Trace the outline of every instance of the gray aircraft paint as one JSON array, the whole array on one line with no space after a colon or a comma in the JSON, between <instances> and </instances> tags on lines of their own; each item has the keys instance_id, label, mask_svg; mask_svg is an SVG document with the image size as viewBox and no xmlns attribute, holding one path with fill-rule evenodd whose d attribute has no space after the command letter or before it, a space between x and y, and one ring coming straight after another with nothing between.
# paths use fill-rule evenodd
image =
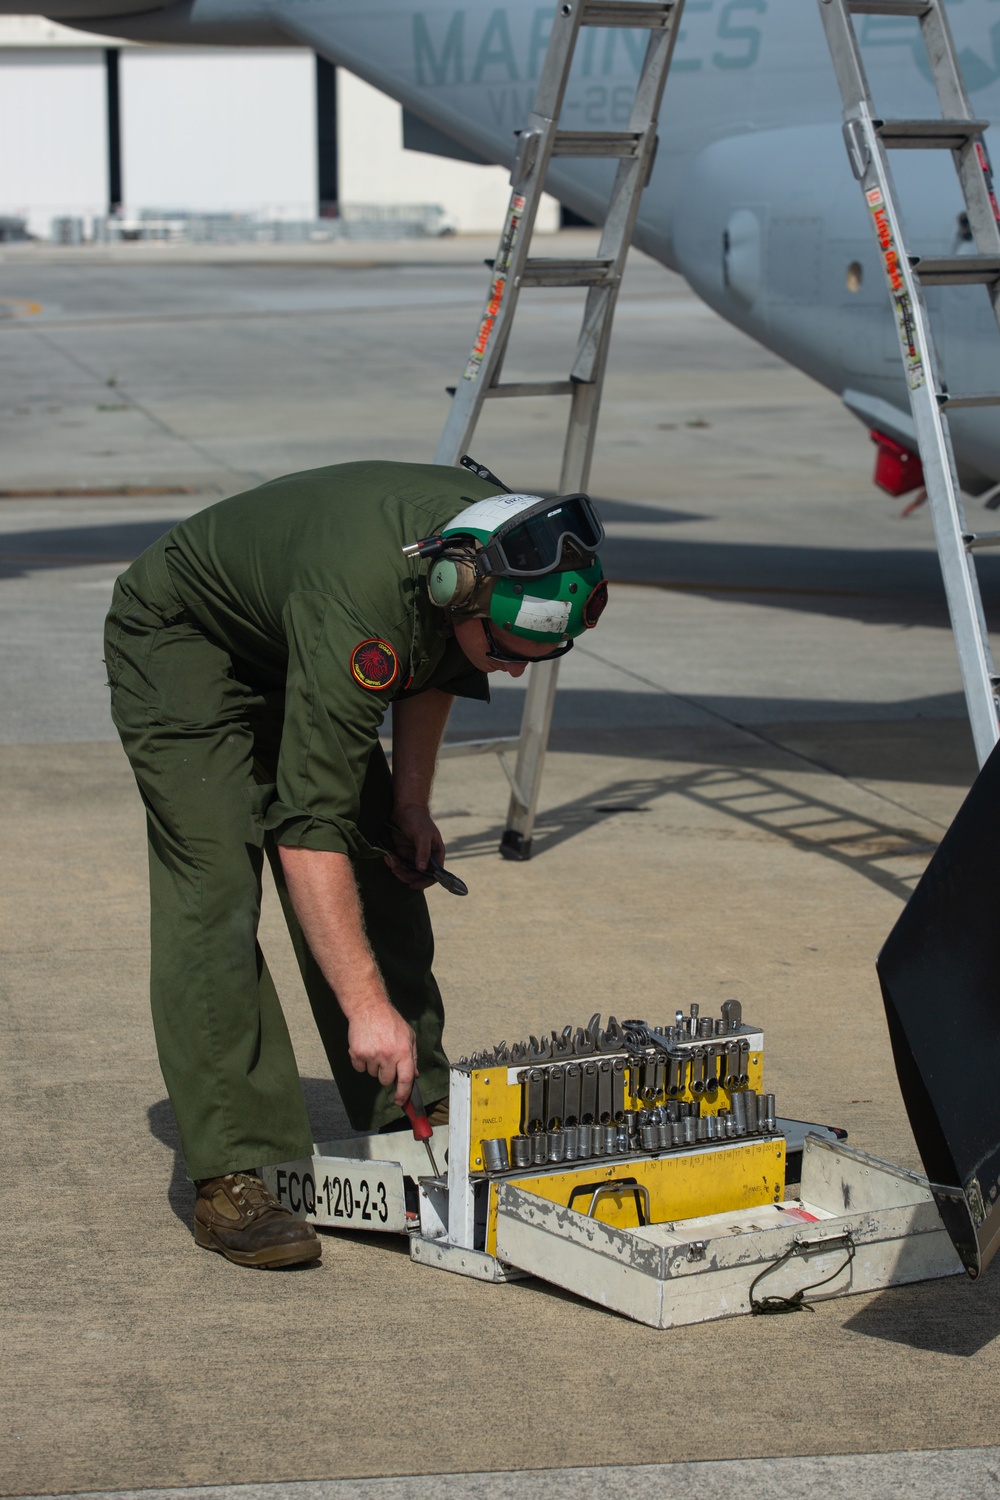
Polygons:
<instances>
[{"instance_id":1,"label":"gray aircraft paint","mask_svg":"<svg viewBox=\"0 0 1000 1500\"><path fill-rule=\"evenodd\" d=\"M721 315L840 395L861 419L911 443L913 434L889 305L872 234L841 140L839 99L814 0L687 0L661 123L660 153L636 226L635 243L675 270ZM51 0L44 13L92 30L149 41L218 44L303 43L346 67L402 103L409 112L489 161L511 163L516 131L530 109L554 7L510 0L503 6L330 0L190 0L149 10L149 0L117 0L114 16L83 17L96 0ZM569 128L613 128L625 122L645 40L641 32L592 30L583 34L562 117ZM929 293L946 381L951 389L972 392L1000 389L1000 344L983 289L934 289ZM857 20L876 105L886 116L932 115L937 108L915 19L866 16ZM956 253L959 194L949 162L925 153L895 153L893 160L912 248L926 254ZM993 122L1000 102L1000 0L950 0L948 11L974 108ZM1000 422L989 408L954 412L950 425L963 478L973 487L1000 480ZM560 161L551 168L549 186L562 201L589 218L601 218L613 166L604 162ZM25 0L0 0L0 10L25 11Z\"/></svg>"}]
</instances>

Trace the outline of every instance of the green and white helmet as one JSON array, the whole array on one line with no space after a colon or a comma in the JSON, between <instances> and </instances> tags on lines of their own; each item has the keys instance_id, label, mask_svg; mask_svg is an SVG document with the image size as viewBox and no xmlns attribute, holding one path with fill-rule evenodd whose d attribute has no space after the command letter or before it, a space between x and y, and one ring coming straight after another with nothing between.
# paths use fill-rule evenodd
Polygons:
<instances>
[{"instance_id":1,"label":"green and white helmet","mask_svg":"<svg viewBox=\"0 0 1000 1500\"><path fill-rule=\"evenodd\" d=\"M537 643L554 645L569 640L595 625L607 601L607 585L596 553L604 539L604 528L590 498L580 493L546 500L537 495L504 493L473 504L452 519L440 532L441 550L427 577L431 600L460 614L486 617L500 629Z\"/></svg>"}]
</instances>

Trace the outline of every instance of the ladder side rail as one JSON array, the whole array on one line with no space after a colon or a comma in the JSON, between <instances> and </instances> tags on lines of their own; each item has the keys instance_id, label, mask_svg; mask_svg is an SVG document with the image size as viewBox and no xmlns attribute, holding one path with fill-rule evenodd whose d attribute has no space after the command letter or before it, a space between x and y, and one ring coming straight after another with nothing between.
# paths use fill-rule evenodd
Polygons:
<instances>
[{"instance_id":1,"label":"ladder side rail","mask_svg":"<svg viewBox=\"0 0 1000 1500\"><path fill-rule=\"evenodd\" d=\"M541 196L541 182L532 171L523 191L515 188L511 193L497 257L491 275L489 289L474 344L453 396L447 418L435 451L434 462L443 465L455 464L468 447L488 390L498 382L519 297L520 279Z\"/></svg>"},{"instance_id":2,"label":"ladder side rail","mask_svg":"<svg viewBox=\"0 0 1000 1500\"><path fill-rule=\"evenodd\" d=\"M586 489L589 478L614 313L643 189L651 172L656 148L658 115L678 33L684 0L678 0L667 26L650 33L633 100L628 130L642 133L642 145L636 157L619 160L598 250L599 259L613 259L613 273L605 284L588 290L581 332L569 379L576 383L568 419L560 484L562 492Z\"/></svg>"},{"instance_id":3,"label":"ladder side rail","mask_svg":"<svg viewBox=\"0 0 1000 1500\"><path fill-rule=\"evenodd\" d=\"M587 491L594 446L597 414L603 389L603 369L593 381L577 384L572 392L559 480L559 492L565 494Z\"/></svg>"},{"instance_id":4,"label":"ladder side rail","mask_svg":"<svg viewBox=\"0 0 1000 1500\"><path fill-rule=\"evenodd\" d=\"M1000 254L1000 227L997 202L993 189L992 172L985 141L970 139L952 154L977 252L981 255ZM975 120L959 64L947 12L941 0L932 0L932 5L918 20L943 118ZM991 305L1000 328L1000 283L995 283L987 289Z\"/></svg>"},{"instance_id":5,"label":"ladder side rail","mask_svg":"<svg viewBox=\"0 0 1000 1500\"><path fill-rule=\"evenodd\" d=\"M650 33L632 105L628 130L643 132L642 146L635 158L620 158L597 254L600 259L614 259L613 274L605 284L588 289L580 337L570 377L575 383L570 405L559 484L562 494L586 489L589 479L614 312L641 196L651 171L656 146L658 115L679 29L684 0L678 0L665 27ZM556 691L559 661L530 667L515 774L521 796L512 793L501 849L520 859L529 856Z\"/></svg>"},{"instance_id":6,"label":"ladder side rail","mask_svg":"<svg viewBox=\"0 0 1000 1500\"><path fill-rule=\"evenodd\" d=\"M571 372L571 380L592 379L601 321L612 317L643 189L650 175L657 142L657 120L678 31L677 21L683 9L683 0L675 8L670 26L651 33L641 69L628 126L629 130L643 133L642 145L636 157L619 161L597 252L598 258L612 260L612 270L606 283L589 291L585 309L580 343Z\"/></svg>"},{"instance_id":7,"label":"ladder side rail","mask_svg":"<svg viewBox=\"0 0 1000 1500\"><path fill-rule=\"evenodd\" d=\"M997 202L993 188L992 169L984 141L972 140L952 154L969 215L969 221L978 254L983 255L1000 255L1000 223L997 216Z\"/></svg>"},{"instance_id":8,"label":"ladder side rail","mask_svg":"<svg viewBox=\"0 0 1000 1500\"><path fill-rule=\"evenodd\" d=\"M872 116L869 105L870 91L855 29L843 0L820 0L820 12L843 104L845 121L855 118Z\"/></svg>"},{"instance_id":9,"label":"ladder side rail","mask_svg":"<svg viewBox=\"0 0 1000 1500\"><path fill-rule=\"evenodd\" d=\"M959 66L947 14L940 0L933 0L928 9L918 20L943 118L950 119L974 119Z\"/></svg>"},{"instance_id":10,"label":"ladder side rail","mask_svg":"<svg viewBox=\"0 0 1000 1500\"><path fill-rule=\"evenodd\" d=\"M936 542L977 757L981 766L1000 737L991 654L975 566L964 542L966 526L947 421L937 399L941 379L929 322L915 274L906 254L887 154L865 103L866 118L861 122L868 161L860 180L868 204L894 310Z\"/></svg>"},{"instance_id":11,"label":"ladder side rail","mask_svg":"<svg viewBox=\"0 0 1000 1500\"><path fill-rule=\"evenodd\" d=\"M891 175L880 143L872 132L873 166L869 178L881 193L894 244L900 248L896 263L905 290L902 297L889 278L889 291L895 305L897 330L907 371L911 412L914 420L938 554L978 763L982 765L1000 738L993 663L983 605L974 560L964 541L967 528L947 418L936 397L942 383L930 323L916 277L902 248L904 243L895 207ZM875 164L881 158L884 186L878 182Z\"/></svg>"},{"instance_id":12,"label":"ladder side rail","mask_svg":"<svg viewBox=\"0 0 1000 1500\"><path fill-rule=\"evenodd\" d=\"M562 107L571 67L581 25L586 24L586 6L579 2L574 4L563 4L556 7L536 91L532 118L553 127L557 124Z\"/></svg>"},{"instance_id":13,"label":"ladder side rail","mask_svg":"<svg viewBox=\"0 0 1000 1500\"><path fill-rule=\"evenodd\" d=\"M582 5L560 6L555 15L532 111L520 135L511 177L511 193L485 305L473 349L451 401L449 413L435 452L435 463L455 464L470 442L488 389L497 383L508 343L529 246L549 164L570 67L583 14Z\"/></svg>"},{"instance_id":14,"label":"ladder side rail","mask_svg":"<svg viewBox=\"0 0 1000 1500\"><path fill-rule=\"evenodd\" d=\"M971 140L952 154L968 216L969 223L978 255L1000 255L1000 223L997 218L997 201L993 191L991 166L984 141ZM995 281L985 286L992 310L1000 331L1000 281Z\"/></svg>"},{"instance_id":15,"label":"ladder side rail","mask_svg":"<svg viewBox=\"0 0 1000 1500\"><path fill-rule=\"evenodd\" d=\"M650 34L634 96L627 130L642 135L642 143L635 157L619 159L606 217L602 229L597 255L598 259L611 259L619 281L623 270L643 190L651 173L657 145L658 118L684 8L683 0L677 0L670 24Z\"/></svg>"},{"instance_id":16,"label":"ladder side rail","mask_svg":"<svg viewBox=\"0 0 1000 1500\"><path fill-rule=\"evenodd\" d=\"M482 404L498 387L506 358L522 287L517 260L506 275L506 302L503 306L487 348L479 375L468 377L474 381L478 380L478 390L473 388L474 412L472 425L464 437L455 461L470 444L475 425L481 413ZM531 238L529 229L526 239Z\"/></svg>"},{"instance_id":17,"label":"ladder side rail","mask_svg":"<svg viewBox=\"0 0 1000 1500\"><path fill-rule=\"evenodd\" d=\"M954 476L954 460L946 421L938 412L932 391L922 398L910 396L919 439L922 426L938 425L943 429L940 447L948 456L943 462L931 444L929 460L924 464L929 505L978 765L982 766L1000 739L996 679L982 599L973 556L964 539L966 528L962 498Z\"/></svg>"},{"instance_id":18,"label":"ladder side rail","mask_svg":"<svg viewBox=\"0 0 1000 1500\"><path fill-rule=\"evenodd\" d=\"M506 823L500 846L501 853L507 858L526 860L530 857L531 844L552 720L560 661L537 662L528 670L527 688L518 743L518 750Z\"/></svg>"}]
</instances>

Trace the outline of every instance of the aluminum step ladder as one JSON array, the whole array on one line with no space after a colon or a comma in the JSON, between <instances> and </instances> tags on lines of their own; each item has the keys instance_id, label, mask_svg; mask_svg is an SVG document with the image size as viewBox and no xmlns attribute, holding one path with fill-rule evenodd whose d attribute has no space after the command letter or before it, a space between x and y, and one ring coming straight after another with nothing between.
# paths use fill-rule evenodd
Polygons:
<instances>
[{"instance_id":1,"label":"aluminum step ladder","mask_svg":"<svg viewBox=\"0 0 1000 1500\"><path fill-rule=\"evenodd\" d=\"M533 109L520 136L511 178L511 195L496 257L492 264L486 306L434 458L437 463L454 464L466 453L486 398L564 395L571 399L559 484L560 494L587 488L614 310L641 196L653 167L657 142L657 118L685 0L567 0L557 6ZM560 129L559 118L580 31L584 27L627 28L649 32L627 129L590 131ZM530 258L529 245L550 162L553 157L617 158L618 165L596 258L579 260ZM441 757L496 751L510 783L511 797L500 852L509 859L528 860L556 691L558 661L530 667L520 733L515 737L443 745ZM500 376L521 289L528 287L578 287L587 289L581 331L568 379L500 383ZM504 751L517 746L516 764L512 770Z\"/></svg>"},{"instance_id":2,"label":"aluminum step ladder","mask_svg":"<svg viewBox=\"0 0 1000 1500\"><path fill-rule=\"evenodd\" d=\"M993 663L974 559L976 550L1000 544L1000 532L968 531L946 413L957 408L1000 404L1000 394L951 394L943 384L922 287L985 284L995 316L1000 325L1000 218L983 134L990 122L975 118L968 100L942 0L819 0L819 6L843 102L845 142L854 175L860 182L880 252L893 306L917 439L977 757L981 766L998 740L998 679ZM950 257L925 257L908 254L888 154L891 149L949 150L953 156L976 253ZM917 18L942 115L929 119L885 119L876 115L852 18L856 15Z\"/></svg>"}]
</instances>

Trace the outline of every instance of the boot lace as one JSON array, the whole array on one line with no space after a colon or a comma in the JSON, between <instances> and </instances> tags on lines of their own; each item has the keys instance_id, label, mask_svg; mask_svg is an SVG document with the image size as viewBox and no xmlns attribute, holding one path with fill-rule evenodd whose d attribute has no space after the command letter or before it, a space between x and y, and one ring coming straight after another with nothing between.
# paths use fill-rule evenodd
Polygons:
<instances>
[{"instance_id":1,"label":"boot lace","mask_svg":"<svg viewBox=\"0 0 1000 1500\"><path fill-rule=\"evenodd\" d=\"M268 1209L276 1209L280 1210L281 1206L261 1178L249 1173L242 1172L233 1174L233 1191L239 1207L251 1218Z\"/></svg>"}]
</instances>

